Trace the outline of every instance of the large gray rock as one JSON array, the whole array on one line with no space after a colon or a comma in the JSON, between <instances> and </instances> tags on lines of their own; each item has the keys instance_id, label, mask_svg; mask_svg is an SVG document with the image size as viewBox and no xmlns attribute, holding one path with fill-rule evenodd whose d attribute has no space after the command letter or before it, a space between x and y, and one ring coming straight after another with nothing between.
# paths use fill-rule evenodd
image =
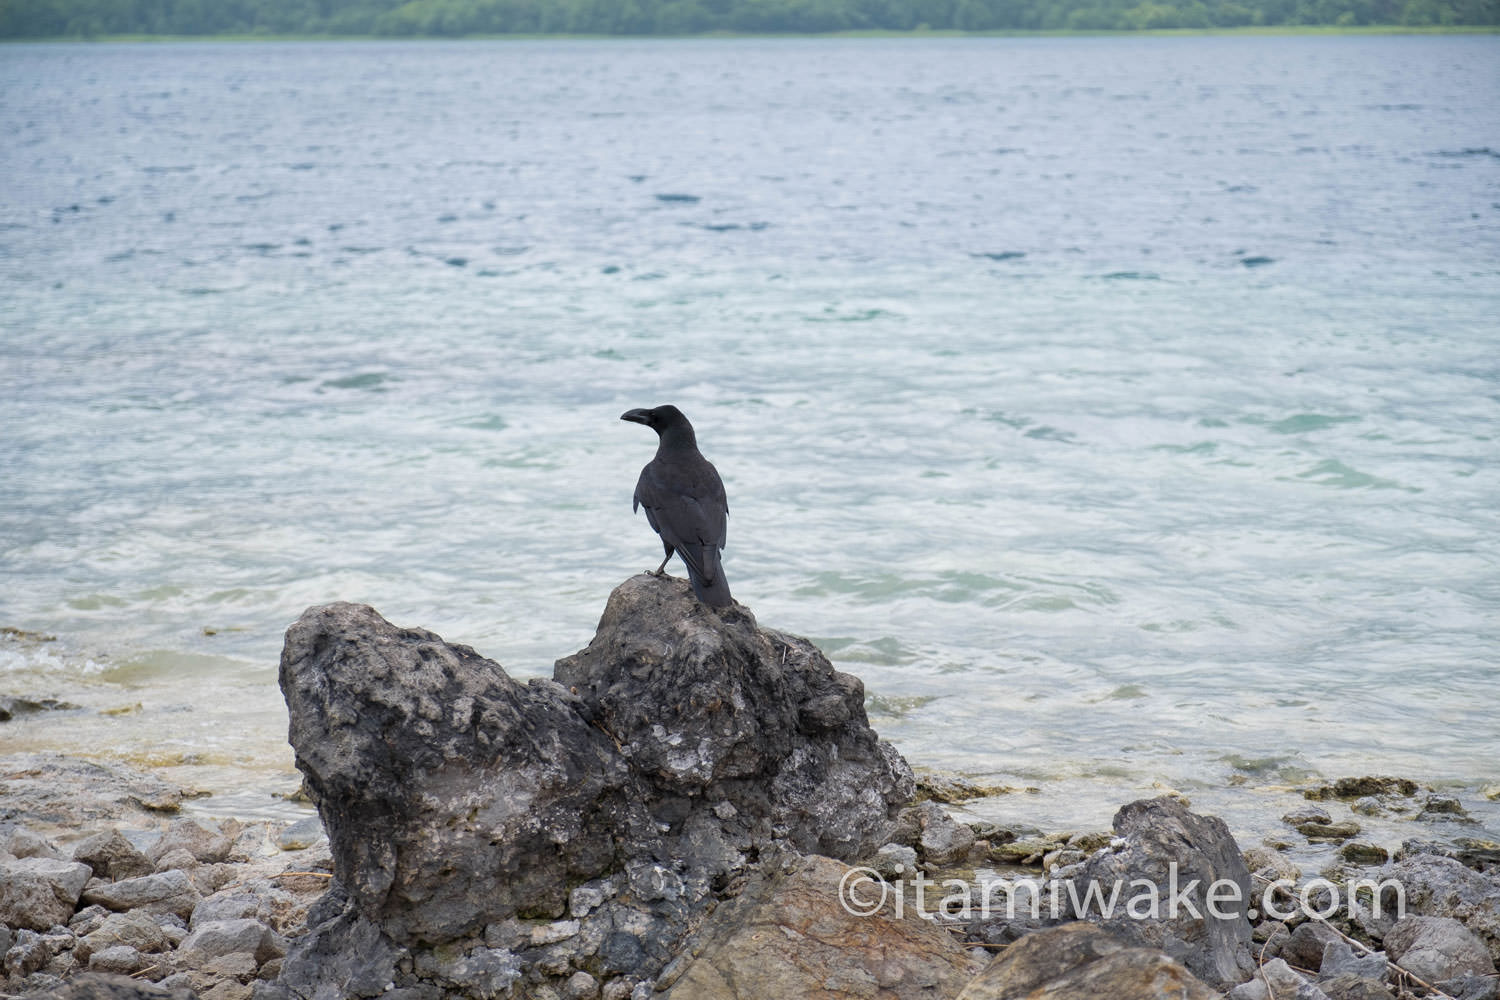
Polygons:
<instances>
[{"instance_id":1,"label":"large gray rock","mask_svg":"<svg viewBox=\"0 0 1500 1000\"><path fill-rule=\"evenodd\" d=\"M253 955L258 963L285 955L286 945L271 929L252 917L207 921L200 924L178 945L179 962L190 965L201 965L210 960L231 954L246 953Z\"/></svg>"},{"instance_id":2,"label":"large gray rock","mask_svg":"<svg viewBox=\"0 0 1500 1000\"><path fill-rule=\"evenodd\" d=\"M1468 975L1490 975L1496 971L1485 944L1460 923L1452 918L1417 916L1413 915L1402 918L1385 937L1383 943L1389 956L1408 971L1432 983Z\"/></svg>"},{"instance_id":3,"label":"large gray rock","mask_svg":"<svg viewBox=\"0 0 1500 1000\"><path fill-rule=\"evenodd\" d=\"M1118 811L1112 822L1119 841L1091 856L1071 879L1074 889L1068 900L1087 900L1090 889L1096 893L1093 906L1073 906L1073 917L1098 922L1133 943L1163 951L1213 987L1224 990L1246 979L1255 966L1250 950L1252 929L1247 914L1251 893L1250 877L1239 849L1222 819L1195 815L1174 798L1164 797L1127 804ZM1107 915L1099 898L1117 900ZM1212 905L1209 897L1211 890L1217 893Z\"/></svg>"},{"instance_id":4,"label":"large gray rock","mask_svg":"<svg viewBox=\"0 0 1500 1000\"><path fill-rule=\"evenodd\" d=\"M393 627L369 607L339 604L310 609L287 633L280 674L297 762L328 835L336 880L283 963L280 984L291 995L317 998L381 993L387 985L481 990L519 974L539 989L561 990L578 972L640 981L655 976L712 902L762 855L790 846L851 859L881 845L914 786L906 763L868 728L858 679L838 674L807 641L760 628L745 608L709 609L695 599L685 581L641 575L615 589L590 647L557 663L555 681L516 682L493 662L424 630ZM568 921L571 889L599 886L599 905Z\"/></svg>"},{"instance_id":5,"label":"large gray rock","mask_svg":"<svg viewBox=\"0 0 1500 1000\"><path fill-rule=\"evenodd\" d=\"M1071 923L1026 936L1002 953L958 994L957 1000L1099 1000L1216 1000L1217 994L1178 963L1152 948L1133 947L1115 935L1090 923Z\"/></svg>"},{"instance_id":6,"label":"large gray rock","mask_svg":"<svg viewBox=\"0 0 1500 1000\"><path fill-rule=\"evenodd\" d=\"M1500 882L1468 868L1455 859L1429 854L1418 854L1382 869L1381 879L1395 882L1400 888L1400 897L1391 889L1382 892L1382 905L1389 910L1394 909L1403 901L1406 914L1454 918L1484 940L1492 960L1500 962Z\"/></svg>"},{"instance_id":7,"label":"large gray rock","mask_svg":"<svg viewBox=\"0 0 1500 1000\"><path fill-rule=\"evenodd\" d=\"M92 873L90 868L83 864L41 857L0 860L0 922L11 927L45 931L57 924L65 924L72 915L81 893Z\"/></svg>"}]
</instances>

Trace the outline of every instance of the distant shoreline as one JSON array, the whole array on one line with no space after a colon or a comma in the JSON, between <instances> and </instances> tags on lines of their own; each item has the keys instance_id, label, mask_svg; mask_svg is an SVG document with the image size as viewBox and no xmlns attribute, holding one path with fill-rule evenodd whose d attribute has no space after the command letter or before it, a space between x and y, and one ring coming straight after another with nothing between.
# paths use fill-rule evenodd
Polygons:
<instances>
[{"instance_id":1,"label":"distant shoreline","mask_svg":"<svg viewBox=\"0 0 1500 1000\"><path fill-rule=\"evenodd\" d=\"M990 31L930 30L888 30L880 29L818 33L743 33L719 31L686 35L650 34L531 34L407 35L255 34L236 33L191 35L128 34L85 36L13 37L0 38L0 44L39 44L84 43L117 44L215 42L331 42L600 41L805 40L1031 38L1264 36L1268 37L1309 36L1478 35L1500 34L1500 25L1405 26L1401 25L1271 25L1238 27L1119 30L1002 30Z\"/></svg>"}]
</instances>

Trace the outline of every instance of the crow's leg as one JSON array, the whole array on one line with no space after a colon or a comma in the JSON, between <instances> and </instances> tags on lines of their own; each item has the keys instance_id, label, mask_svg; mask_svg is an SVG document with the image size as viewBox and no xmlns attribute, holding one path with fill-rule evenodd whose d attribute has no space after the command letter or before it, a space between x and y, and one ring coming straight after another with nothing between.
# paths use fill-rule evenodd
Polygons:
<instances>
[{"instance_id":1,"label":"crow's leg","mask_svg":"<svg viewBox=\"0 0 1500 1000\"><path fill-rule=\"evenodd\" d=\"M665 556L661 564L653 573L654 576L661 577L664 575L664 570L667 563L675 553L675 548L671 545L664 542Z\"/></svg>"}]
</instances>

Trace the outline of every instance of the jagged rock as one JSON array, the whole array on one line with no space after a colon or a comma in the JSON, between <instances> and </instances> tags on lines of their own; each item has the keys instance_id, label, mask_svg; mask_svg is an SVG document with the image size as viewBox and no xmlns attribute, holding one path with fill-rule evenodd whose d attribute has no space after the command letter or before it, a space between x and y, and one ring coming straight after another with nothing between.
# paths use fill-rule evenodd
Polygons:
<instances>
[{"instance_id":1,"label":"jagged rock","mask_svg":"<svg viewBox=\"0 0 1500 1000\"><path fill-rule=\"evenodd\" d=\"M3 970L13 977L24 977L41 970L52 957L53 951L45 936L33 930L20 929L14 932L10 945L3 956Z\"/></svg>"},{"instance_id":2,"label":"jagged rock","mask_svg":"<svg viewBox=\"0 0 1500 1000\"><path fill-rule=\"evenodd\" d=\"M934 865L952 864L963 859L975 842L975 835L967 825L956 822L936 802L924 801L913 807L911 811L915 814L920 832L917 846L924 859Z\"/></svg>"},{"instance_id":3,"label":"jagged rock","mask_svg":"<svg viewBox=\"0 0 1500 1000\"><path fill-rule=\"evenodd\" d=\"M186 874L178 869L89 887L82 895L83 902L102 905L117 912L140 909L153 914L169 913L186 919L202 897Z\"/></svg>"},{"instance_id":4,"label":"jagged rock","mask_svg":"<svg viewBox=\"0 0 1500 1000\"><path fill-rule=\"evenodd\" d=\"M1095 1000L1104 996L1116 1000L1215 1000L1218 995L1178 963L1154 949L1134 947L1113 934L1089 923L1072 923L1026 936L1002 953L958 994L957 1000L1020 1000L1044 997L1048 1000Z\"/></svg>"},{"instance_id":5,"label":"jagged rock","mask_svg":"<svg viewBox=\"0 0 1500 1000\"><path fill-rule=\"evenodd\" d=\"M1407 914L1454 918L1485 941L1492 960L1500 961L1500 882L1472 870L1453 858L1420 853L1381 870L1381 881L1392 880L1400 886ZM1393 910L1397 901L1393 890L1381 893L1384 909Z\"/></svg>"},{"instance_id":6,"label":"jagged rock","mask_svg":"<svg viewBox=\"0 0 1500 1000\"><path fill-rule=\"evenodd\" d=\"M478 976L484 990L515 972L526 976L538 995L563 989L581 962L593 976L649 979L669 960L694 923L757 859L788 845L853 858L882 845L914 788L906 763L867 726L859 680L836 672L808 641L760 628L744 607L711 610L696 600L685 582L643 574L614 590L590 646L556 664L556 681L516 682L494 663L423 630L396 628L367 607L342 603L311 609L288 631L280 671L297 763L329 837L335 880L282 964L279 994L306 997L434 986ZM569 891L582 885L610 886L597 902L582 899L577 928L561 941L533 941L530 921L561 921L575 907ZM482 934L485 949L508 951L515 961L474 948ZM445 956L478 964L472 976Z\"/></svg>"},{"instance_id":7,"label":"jagged rock","mask_svg":"<svg viewBox=\"0 0 1500 1000\"><path fill-rule=\"evenodd\" d=\"M1409 915L1398 921L1382 942L1392 959L1417 976L1434 983L1464 975L1487 975L1495 973L1495 966L1484 943L1458 921L1452 918Z\"/></svg>"},{"instance_id":8,"label":"jagged rock","mask_svg":"<svg viewBox=\"0 0 1500 1000\"><path fill-rule=\"evenodd\" d=\"M97 928L82 937L83 948L90 954L120 945L129 946L141 952L159 952L169 947L169 940L159 924L149 915L141 911L133 911L126 913L113 913L104 918Z\"/></svg>"},{"instance_id":9,"label":"jagged rock","mask_svg":"<svg viewBox=\"0 0 1500 1000\"><path fill-rule=\"evenodd\" d=\"M58 924L65 924L72 915L81 893L92 872L86 865L44 857L27 857L8 860L0 859L0 922L12 927L44 931Z\"/></svg>"},{"instance_id":10,"label":"jagged rock","mask_svg":"<svg viewBox=\"0 0 1500 1000\"><path fill-rule=\"evenodd\" d=\"M845 879L851 868L827 858L812 856L794 860L787 869L759 882L717 914L705 941L697 943L665 1000L760 1000L783 997L804 1000L835 1000L859 996L906 1000L951 996L973 977L981 965L947 932L928 920L897 918L891 897L880 907L881 883L865 883L855 902L869 901L869 911L850 912ZM676 970L669 969L662 979L670 979Z\"/></svg>"},{"instance_id":11,"label":"jagged rock","mask_svg":"<svg viewBox=\"0 0 1500 1000\"><path fill-rule=\"evenodd\" d=\"M1342 943L1342 937L1327 924L1309 919L1295 928L1287 942L1280 947L1279 956L1291 966L1319 973L1324 955L1330 945Z\"/></svg>"},{"instance_id":12,"label":"jagged rock","mask_svg":"<svg viewBox=\"0 0 1500 1000\"><path fill-rule=\"evenodd\" d=\"M160 838L147 854L148 858L157 864L159 871L162 862L175 851L184 851L195 861L202 863L216 863L226 861L234 842L233 833L218 828L214 823L207 825L193 818L180 818L172 822Z\"/></svg>"},{"instance_id":13,"label":"jagged rock","mask_svg":"<svg viewBox=\"0 0 1500 1000\"><path fill-rule=\"evenodd\" d=\"M1378 845L1367 843L1350 841L1342 845L1339 853L1343 859L1354 864L1365 865L1377 865L1386 863L1389 859L1389 853L1387 849Z\"/></svg>"},{"instance_id":14,"label":"jagged rock","mask_svg":"<svg viewBox=\"0 0 1500 1000\"><path fill-rule=\"evenodd\" d=\"M241 918L207 921L200 924L183 940L177 950L179 963L201 964L209 960L236 953L250 953L259 963L286 954L286 944L268 927L253 918Z\"/></svg>"},{"instance_id":15,"label":"jagged rock","mask_svg":"<svg viewBox=\"0 0 1500 1000\"><path fill-rule=\"evenodd\" d=\"M1327 942L1317 970L1320 982L1341 977L1361 978L1378 982L1383 981L1389 969L1389 963L1385 952L1374 952L1356 956L1351 946L1343 940ZM1330 991L1324 985L1325 993Z\"/></svg>"},{"instance_id":16,"label":"jagged rock","mask_svg":"<svg viewBox=\"0 0 1500 1000\"><path fill-rule=\"evenodd\" d=\"M115 827L109 830L92 835L75 845L72 860L89 865L96 877L119 880L153 873L154 867L151 860L139 850Z\"/></svg>"},{"instance_id":17,"label":"jagged rock","mask_svg":"<svg viewBox=\"0 0 1500 1000\"><path fill-rule=\"evenodd\" d=\"M1096 921L1132 943L1161 950L1215 988L1227 988L1241 981L1255 966L1249 951L1252 931L1247 914L1251 897L1251 879L1238 847L1221 818L1197 816L1178 800L1167 796L1130 803L1118 811L1112 824L1121 841L1091 856L1071 880L1076 888L1070 899L1086 900L1090 889L1118 901L1107 916L1100 905L1073 908L1072 916ZM1209 906L1209 890L1216 891L1215 902ZM1153 911L1148 905L1153 898L1157 905Z\"/></svg>"}]
</instances>

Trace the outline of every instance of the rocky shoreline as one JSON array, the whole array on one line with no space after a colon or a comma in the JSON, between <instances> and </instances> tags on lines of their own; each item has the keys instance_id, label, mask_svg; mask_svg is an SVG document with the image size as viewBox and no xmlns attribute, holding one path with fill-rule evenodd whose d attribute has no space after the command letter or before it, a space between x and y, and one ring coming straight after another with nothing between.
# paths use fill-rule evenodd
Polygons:
<instances>
[{"instance_id":1,"label":"rocky shoreline","mask_svg":"<svg viewBox=\"0 0 1500 1000\"><path fill-rule=\"evenodd\" d=\"M590 646L557 662L553 680L514 681L495 663L424 630L396 628L367 607L343 604L311 609L288 632L280 672L299 769L320 817L293 824L193 818L182 807L194 793L140 772L48 753L0 756L0 995L328 1000L340 997L733 1000L776 998L1210 997L1351 1000L1428 996L1493 1000L1500 949L1500 846L1481 839L1410 839L1392 857L1344 814L1459 815L1463 804L1396 778L1353 778L1304 791L1306 806L1284 816L1286 842L1242 847L1222 822L1169 795L1122 806L1110 830L1041 834L957 821L944 807L990 792L955 775L918 775L867 725L862 682L835 670L808 640L761 627L743 606L714 612L695 601L685 582L640 575L616 588ZM1321 841L1339 853L1335 867L1305 875L1278 847Z\"/></svg>"}]
</instances>

